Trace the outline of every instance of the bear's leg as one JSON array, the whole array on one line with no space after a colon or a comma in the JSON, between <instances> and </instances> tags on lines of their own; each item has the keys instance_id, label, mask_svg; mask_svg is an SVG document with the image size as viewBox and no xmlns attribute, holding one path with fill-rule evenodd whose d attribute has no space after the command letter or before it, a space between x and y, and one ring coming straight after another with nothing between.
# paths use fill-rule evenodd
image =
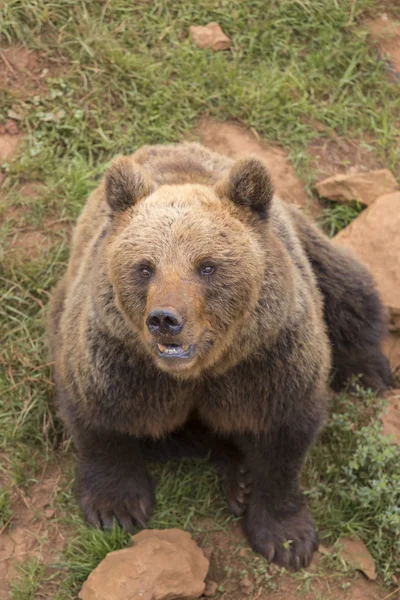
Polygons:
<instances>
[{"instance_id":1,"label":"bear's leg","mask_svg":"<svg viewBox=\"0 0 400 600\"><path fill-rule=\"evenodd\" d=\"M318 543L315 526L299 486L300 473L306 452L315 434L315 427L310 431L296 431L296 425L281 427L262 438L248 435L238 437L237 442L244 455L244 463L252 477L252 489L244 519L245 529L251 545L253 549L279 565L294 569L305 567L310 563L313 553L317 549Z\"/></svg>"},{"instance_id":2,"label":"bear's leg","mask_svg":"<svg viewBox=\"0 0 400 600\"><path fill-rule=\"evenodd\" d=\"M154 495L151 481L146 469L138 440L125 435L95 432L86 430L74 436L79 456L79 460L76 484L77 495L85 518L92 525L106 529L111 529L114 518L128 533L133 533L137 527L145 527L154 507Z\"/></svg>"}]
</instances>

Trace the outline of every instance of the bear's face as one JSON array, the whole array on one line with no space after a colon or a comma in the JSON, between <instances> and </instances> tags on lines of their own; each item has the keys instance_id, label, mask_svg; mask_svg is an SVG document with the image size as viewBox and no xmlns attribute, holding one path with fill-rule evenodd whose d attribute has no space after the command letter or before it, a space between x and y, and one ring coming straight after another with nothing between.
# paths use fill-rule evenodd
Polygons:
<instances>
[{"instance_id":1,"label":"bear's face","mask_svg":"<svg viewBox=\"0 0 400 600\"><path fill-rule=\"evenodd\" d=\"M238 329L246 326L246 316L257 305L265 267L265 255L260 238L261 217L247 207L240 206L229 198L230 179L214 187L194 184L165 185L153 190L143 177L138 188L144 191L143 195L127 207L116 211L108 251L109 277L114 289L117 305L148 355L160 369L180 377L196 377L204 370L212 368L234 344ZM108 186L108 199L113 208L112 189Z\"/></svg>"}]
</instances>

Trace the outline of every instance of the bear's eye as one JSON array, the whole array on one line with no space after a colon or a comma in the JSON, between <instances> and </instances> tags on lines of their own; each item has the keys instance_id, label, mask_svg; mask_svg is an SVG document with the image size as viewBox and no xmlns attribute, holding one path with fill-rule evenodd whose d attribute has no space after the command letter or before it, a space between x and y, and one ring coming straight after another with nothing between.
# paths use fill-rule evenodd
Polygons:
<instances>
[{"instance_id":1,"label":"bear's eye","mask_svg":"<svg viewBox=\"0 0 400 600\"><path fill-rule=\"evenodd\" d=\"M143 278L147 279L147 278L151 277L152 273L152 272L151 268L145 265L141 265L139 269L140 276Z\"/></svg>"},{"instance_id":2,"label":"bear's eye","mask_svg":"<svg viewBox=\"0 0 400 600\"><path fill-rule=\"evenodd\" d=\"M204 265L200 270L200 274L206 276L213 274L215 270L215 267L211 265Z\"/></svg>"}]
</instances>

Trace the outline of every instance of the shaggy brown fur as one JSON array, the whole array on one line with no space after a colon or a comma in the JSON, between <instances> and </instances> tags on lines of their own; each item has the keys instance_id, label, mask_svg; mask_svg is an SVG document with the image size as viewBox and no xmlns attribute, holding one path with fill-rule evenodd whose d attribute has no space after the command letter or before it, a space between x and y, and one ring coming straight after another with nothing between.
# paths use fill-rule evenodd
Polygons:
<instances>
[{"instance_id":1,"label":"shaggy brown fur","mask_svg":"<svg viewBox=\"0 0 400 600\"><path fill-rule=\"evenodd\" d=\"M234 163L193 143L173 146L144 147L130 157L116 158L98 189L91 195L76 227L68 270L53 296L50 319L50 344L54 361L58 408L73 437L79 455L78 492L84 515L94 525L110 527L114 517L129 531L146 523L154 505L153 487L145 467L145 457L201 441L224 466L224 484L232 512L244 515L245 528L253 548L277 563L296 568L308 564L316 545L315 528L298 485L303 460L322 422L326 407L326 383L330 367L330 344L326 333L320 289L325 297L325 317L340 378L361 370L367 382L380 389L388 380L379 346L382 335L381 307L367 271L332 245L298 213L275 198L266 168L255 158ZM186 349L186 358L166 358L158 345Z\"/></svg>"}]
</instances>

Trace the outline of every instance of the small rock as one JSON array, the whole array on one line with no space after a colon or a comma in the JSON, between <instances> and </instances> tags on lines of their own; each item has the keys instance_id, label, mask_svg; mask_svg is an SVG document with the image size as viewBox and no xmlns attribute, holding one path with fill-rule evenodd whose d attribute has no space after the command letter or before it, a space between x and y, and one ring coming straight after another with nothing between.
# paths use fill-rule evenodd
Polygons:
<instances>
[{"instance_id":1,"label":"small rock","mask_svg":"<svg viewBox=\"0 0 400 600\"><path fill-rule=\"evenodd\" d=\"M400 334L396 333L390 333L384 341L383 346L383 351L389 360L392 371L395 372L400 371Z\"/></svg>"},{"instance_id":2,"label":"small rock","mask_svg":"<svg viewBox=\"0 0 400 600\"><path fill-rule=\"evenodd\" d=\"M199 597L205 590L204 580L208 572L209 562L188 533L178 529L167 530L145 530L132 537L133 546L109 553L84 583L79 595L81 600L133 600L170 600L174 599L191 600Z\"/></svg>"},{"instance_id":3,"label":"small rock","mask_svg":"<svg viewBox=\"0 0 400 600\"><path fill-rule=\"evenodd\" d=\"M250 595L253 592L254 586L250 579L248 578L244 578L240 580L239 585L241 592L246 595Z\"/></svg>"},{"instance_id":4,"label":"small rock","mask_svg":"<svg viewBox=\"0 0 400 600\"><path fill-rule=\"evenodd\" d=\"M375 280L384 304L389 310L391 331L400 331L400 191L384 195L379 198L353 221L333 238L333 243L352 249L358 257L369 269Z\"/></svg>"},{"instance_id":5,"label":"small rock","mask_svg":"<svg viewBox=\"0 0 400 600\"><path fill-rule=\"evenodd\" d=\"M5 124L4 127L5 133L7 133L11 135L18 135L20 132L18 127L15 121L8 119Z\"/></svg>"},{"instance_id":6,"label":"small rock","mask_svg":"<svg viewBox=\"0 0 400 600\"><path fill-rule=\"evenodd\" d=\"M365 574L368 579L372 580L376 580L377 576L376 571L375 564L367 548L361 539L355 539L343 537L339 541L342 547L342 551L341 553L345 561L353 567Z\"/></svg>"},{"instance_id":7,"label":"small rock","mask_svg":"<svg viewBox=\"0 0 400 600\"><path fill-rule=\"evenodd\" d=\"M399 185L391 172L387 169L381 169L364 173L348 174L341 174L335 175L317 183L316 188L320 196L333 200L344 203L356 200L368 206L380 196L391 193L399 189Z\"/></svg>"},{"instance_id":8,"label":"small rock","mask_svg":"<svg viewBox=\"0 0 400 600\"><path fill-rule=\"evenodd\" d=\"M218 589L218 584L215 582L210 580L206 582L206 586L203 595L206 597L214 597Z\"/></svg>"},{"instance_id":9,"label":"small rock","mask_svg":"<svg viewBox=\"0 0 400 600\"><path fill-rule=\"evenodd\" d=\"M21 140L21 136L17 135L4 134L0 136L0 163L10 161L17 151Z\"/></svg>"},{"instance_id":10,"label":"small rock","mask_svg":"<svg viewBox=\"0 0 400 600\"><path fill-rule=\"evenodd\" d=\"M383 431L384 435L393 437L395 443L400 444L400 389L391 390L388 394L388 399L390 403L385 410L382 415Z\"/></svg>"},{"instance_id":11,"label":"small rock","mask_svg":"<svg viewBox=\"0 0 400 600\"><path fill-rule=\"evenodd\" d=\"M202 548L204 555L210 562L213 554L213 549L211 546L209 546L205 548Z\"/></svg>"},{"instance_id":12,"label":"small rock","mask_svg":"<svg viewBox=\"0 0 400 600\"><path fill-rule=\"evenodd\" d=\"M55 510L50 508L47 508L44 512L46 519L52 519L55 515Z\"/></svg>"},{"instance_id":13,"label":"small rock","mask_svg":"<svg viewBox=\"0 0 400 600\"><path fill-rule=\"evenodd\" d=\"M192 37L192 39L197 46L202 49L210 49L214 51L228 50L231 46L231 40L222 30L216 21L204 26L190 26L189 30Z\"/></svg>"}]
</instances>

